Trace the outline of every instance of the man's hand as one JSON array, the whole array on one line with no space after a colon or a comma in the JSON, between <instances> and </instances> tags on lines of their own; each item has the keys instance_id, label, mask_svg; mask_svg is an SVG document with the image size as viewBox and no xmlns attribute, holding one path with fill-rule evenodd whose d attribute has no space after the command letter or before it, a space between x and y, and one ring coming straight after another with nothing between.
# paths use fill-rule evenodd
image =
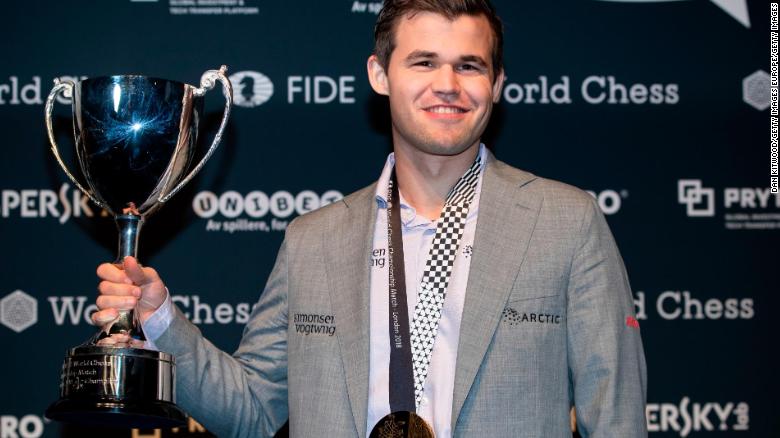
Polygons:
<instances>
[{"instance_id":1,"label":"man's hand","mask_svg":"<svg viewBox=\"0 0 780 438\"><path fill-rule=\"evenodd\" d=\"M99 311L92 314L92 321L99 326L103 326L117 319L119 310L130 310L135 308L139 321L144 322L162 305L166 298L167 292L165 286L154 269L141 266L134 257L127 256L124 260L121 267L111 263L101 264L97 269L97 274L101 281L98 287L99 295L96 301Z\"/></svg>"}]
</instances>

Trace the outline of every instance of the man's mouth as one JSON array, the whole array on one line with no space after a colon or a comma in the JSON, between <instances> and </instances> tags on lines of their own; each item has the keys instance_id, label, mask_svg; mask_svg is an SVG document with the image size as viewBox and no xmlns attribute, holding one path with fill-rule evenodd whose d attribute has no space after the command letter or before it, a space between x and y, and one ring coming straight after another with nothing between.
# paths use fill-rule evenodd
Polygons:
<instances>
[{"instance_id":1,"label":"man's mouth","mask_svg":"<svg viewBox=\"0 0 780 438\"><path fill-rule=\"evenodd\" d=\"M436 114L459 114L468 112L468 110L457 106L447 105L435 105L428 107L424 108L425 111Z\"/></svg>"}]
</instances>

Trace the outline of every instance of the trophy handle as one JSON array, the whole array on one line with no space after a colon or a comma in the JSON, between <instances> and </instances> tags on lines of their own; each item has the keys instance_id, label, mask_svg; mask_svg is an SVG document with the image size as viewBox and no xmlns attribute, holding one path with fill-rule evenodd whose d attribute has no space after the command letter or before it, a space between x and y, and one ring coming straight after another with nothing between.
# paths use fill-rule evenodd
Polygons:
<instances>
[{"instance_id":1,"label":"trophy handle","mask_svg":"<svg viewBox=\"0 0 780 438\"><path fill-rule=\"evenodd\" d=\"M201 78L200 87L193 90L193 94L198 97L205 95L207 91L213 89L218 79L222 84L226 100L222 119L218 130L208 150L202 159L182 181L167 194L158 198L159 202L165 203L195 176L201 169L217 147L220 142L229 117L233 96L232 86L229 79L225 75L228 66L222 65L219 70L209 70L204 73Z\"/></svg>"},{"instance_id":2,"label":"trophy handle","mask_svg":"<svg viewBox=\"0 0 780 438\"><path fill-rule=\"evenodd\" d=\"M54 84L55 84L46 101L45 110L45 121L52 152L60 166L71 181L78 189L90 198L90 200L100 207L110 211L97 197L93 196L91 192L85 189L76 179L69 170L61 158L54 134L53 130L52 115L54 103L57 96L61 91L65 97L73 97L73 91L75 84L71 81L60 81L59 78L54 78Z\"/></svg>"}]
</instances>

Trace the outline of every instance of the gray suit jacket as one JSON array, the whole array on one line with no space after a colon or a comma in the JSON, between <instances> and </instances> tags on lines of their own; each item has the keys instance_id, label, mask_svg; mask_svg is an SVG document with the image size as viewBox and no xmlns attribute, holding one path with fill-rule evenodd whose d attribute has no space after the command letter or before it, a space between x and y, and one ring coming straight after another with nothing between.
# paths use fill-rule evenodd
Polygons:
<instances>
[{"instance_id":1,"label":"gray suit jacket","mask_svg":"<svg viewBox=\"0 0 780 438\"><path fill-rule=\"evenodd\" d=\"M623 263L605 220L592 197L575 188L523 172L494 159L491 154L484 174L475 239L462 319L451 418L455 437L570 437L569 409L576 404L578 428L583 436L628 438L645 436L646 369L639 331L625 320L634 315L633 302ZM369 372L369 262L377 208L374 184L328 206L295 219L288 228L272 274L244 332L240 346L232 356L217 349L178 310L171 326L156 342L158 347L175 355L177 363L177 395L179 404L218 436L269 437L289 418L291 437L365 437Z\"/></svg>"}]
</instances>

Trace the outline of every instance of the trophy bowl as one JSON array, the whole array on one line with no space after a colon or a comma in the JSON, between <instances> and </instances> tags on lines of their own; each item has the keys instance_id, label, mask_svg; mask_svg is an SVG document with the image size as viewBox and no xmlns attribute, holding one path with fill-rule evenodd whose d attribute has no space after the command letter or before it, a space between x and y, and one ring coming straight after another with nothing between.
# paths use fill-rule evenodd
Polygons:
<instances>
[{"instance_id":1,"label":"trophy bowl","mask_svg":"<svg viewBox=\"0 0 780 438\"><path fill-rule=\"evenodd\" d=\"M52 152L69 179L96 204L114 217L119 231L118 255L115 263L120 266L125 256L136 256L140 229L147 216L159 208L197 174L219 144L230 113L232 88L223 65L219 70L210 70L204 73L199 87L175 81L138 75L122 75L90 78L75 82L57 80L46 102L46 124ZM53 420L93 425L120 427L161 428L181 426L186 423L186 414L175 403L175 360L171 354L126 345L116 346L100 345L100 340L121 333L141 342L145 340L135 311L120 311L116 320L104 326L84 344L68 350L62 367L59 399L46 410L46 417ZM77 159L85 184L81 184L64 164L54 137L51 116L55 99L60 93L72 99L74 133ZM221 81L226 99L222 121L211 145L197 165L190 169L195 153L199 123L203 113L203 96L217 84Z\"/></svg>"}]
</instances>

